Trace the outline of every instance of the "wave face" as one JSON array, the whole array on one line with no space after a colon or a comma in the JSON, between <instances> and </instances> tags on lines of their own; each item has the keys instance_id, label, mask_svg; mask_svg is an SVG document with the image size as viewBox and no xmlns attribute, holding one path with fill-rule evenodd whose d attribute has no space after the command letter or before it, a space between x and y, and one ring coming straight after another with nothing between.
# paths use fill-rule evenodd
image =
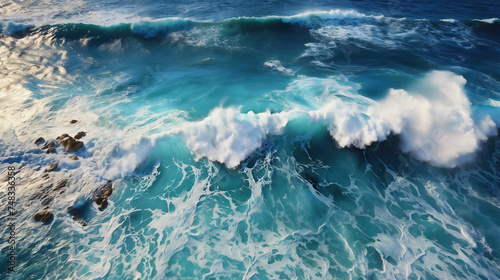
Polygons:
<instances>
[{"instance_id":1,"label":"wave face","mask_svg":"<svg viewBox=\"0 0 500 280\"><path fill-rule=\"evenodd\" d=\"M16 166L18 187L18 273L14 276L20 279L281 279L500 279L500 201L500 137L500 67L499 8L495 1L480 0L472 8L466 3L409 3L394 1L337 1L335 8L328 2L316 1L314 7L302 1L251 3L152 1L147 4L126 5L112 0L91 1L59 1L50 7L38 1L25 0L0 5L0 177L7 176L7 166ZM48 155L33 141L41 136L49 141L64 133L74 135L83 130L86 134L75 161L60 147ZM104 212L91 200L108 179L114 184ZM36 198L64 179L69 179L64 191L48 200ZM33 215L48 205L55 218L47 225L34 222ZM54 172L45 171L51 162L59 163ZM0 198L5 201L8 193L2 188ZM12 276L2 269L0 279ZM7 215L0 215L1 224L7 223ZM8 261L2 252L0 262Z\"/></svg>"}]
</instances>

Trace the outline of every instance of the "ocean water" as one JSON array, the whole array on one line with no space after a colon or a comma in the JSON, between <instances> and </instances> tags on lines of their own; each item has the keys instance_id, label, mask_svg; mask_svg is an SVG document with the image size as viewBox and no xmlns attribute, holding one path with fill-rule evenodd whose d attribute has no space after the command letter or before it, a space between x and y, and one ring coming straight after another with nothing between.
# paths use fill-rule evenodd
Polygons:
<instances>
[{"instance_id":1,"label":"ocean water","mask_svg":"<svg viewBox=\"0 0 500 280\"><path fill-rule=\"evenodd\" d=\"M475 1L219 1L13 0L0 3L0 169L1 279L500 279L500 19L500 2L487 0ZM9 167L16 168L16 272L9 271L9 221L7 177ZM64 133L73 134L86 131L76 162L60 147L48 155L33 142L40 136L49 141ZM108 180L114 183L108 207L101 212L91 199ZM33 216L46 205L36 195L50 193L52 200L47 204L55 217L46 224L34 221ZM67 178L65 192L54 194L50 184ZM50 162L58 162L56 171L44 172ZM72 219L74 209L82 209L77 220Z\"/></svg>"}]
</instances>

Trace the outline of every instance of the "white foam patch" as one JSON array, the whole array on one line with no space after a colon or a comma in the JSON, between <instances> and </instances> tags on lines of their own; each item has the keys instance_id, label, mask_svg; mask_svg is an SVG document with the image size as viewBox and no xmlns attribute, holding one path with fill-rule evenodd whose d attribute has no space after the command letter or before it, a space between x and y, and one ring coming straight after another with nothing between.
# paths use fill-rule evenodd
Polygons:
<instances>
[{"instance_id":1,"label":"white foam patch","mask_svg":"<svg viewBox=\"0 0 500 280\"><path fill-rule=\"evenodd\" d=\"M267 135L272 135L281 134L289 118L289 113L280 113L272 114L268 111L261 113L250 112L246 114L242 114L238 109L232 108L216 108L203 120L199 122L189 123L177 132L185 138L187 146L196 154L197 158L205 157L210 160L225 163L228 167L233 168L237 166L250 154L260 147Z\"/></svg>"},{"instance_id":2,"label":"white foam patch","mask_svg":"<svg viewBox=\"0 0 500 280\"><path fill-rule=\"evenodd\" d=\"M328 11L314 11L297 14L297 15L281 17L283 22L298 23L305 23L303 22L309 23L310 20L314 18L319 18L324 20L333 19L359 18L370 18L381 19L385 17L381 15L376 16L372 15L368 15L352 10L333 9ZM267 18L272 18L271 16Z\"/></svg>"},{"instance_id":3,"label":"white foam patch","mask_svg":"<svg viewBox=\"0 0 500 280\"><path fill-rule=\"evenodd\" d=\"M332 136L341 147L353 146L362 149L375 142L386 140L391 133L399 136L401 140L401 149L418 159L440 167L454 167L471 159L482 141L496 134L496 126L488 115L474 120L471 105L464 91L465 79L450 72L433 71L424 78L414 92L391 89L387 97L378 102L361 96L343 92L332 96L327 104L315 111L295 110L272 114L271 112L242 114L237 108L216 108L202 121L185 124L171 132L183 136L187 145L198 159L203 158L223 163L230 168L236 167L261 145L267 136L281 134L288 121L297 117L306 116L313 121L326 123ZM158 136L155 141L165 136Z\"/></svg>"},{"instance_id":4,"label":"white foam patch","mask_svg":"<svg viewBox=\"0 0 500 280\"><path fill-rule=\"evenodd\" d=\"M385 140L386 136L390 133L390 127L380 119L372 118L364 113L366 105L361 104L354 102L347 102L336 96L327 104L320 109L307 113L312 120L318 122L325 122L328 126L332 137L336 140L340 147L354 146L358 148L364 148L374 142Z\"/></svg>"},{"instance_id":5,"label":"white foam patch","mask_svg":"<svg viewBox=\"0 0 500 280\"><path fill-rule=\"evenodd\" d=\"M279 60L269 60L264 63L264 66L268 67L283 74L284 75L290 76L294 75L293 70L287 68L283 66Z\"/></svg>"},{"instance_id":6,"label":"white foam patch","mask_svg":"<svg viewBox=\"0 0 500 280\"><path fill-rule=\"evenodd\" d=\"M316 110L297 109L278 113L242 113L236 108L216 108L204 119L198 122L186 122L169 132L139 141L140 145L133 144L124 150L136 150L121 159L126 165L117 165L115 173L123 175L134 170L135 166L140 163L157 141L174 134L182 135L187 145L195 155L197 160L204 158L225 164L228 168L235 168L252 153L259 148L268 136L281 134L289 121L297 117L307 117L313 121L327 124L331 134L341 148L352 146L362 149L378 141L386 140L390 134L400 135L401 149L418 159L436 166L451 168L473 159L474 153L488 136L496 135L496 125L488 115L474 118L470 103L464 91L465 79L461 76L445 71L433 71L425 77L413 91L391 89L386 97L378 102L360 95L343 92L334 94L325 105ZM324 92L318 99L327 98Z\"/></svg>"},{"instance_id":7,"label":"white foam patch","mask_svg":"<svg viewBox=\"0 0 500 280\"><path fill-rule=\"evenodd\" d=\"M374 101L368 106L362 106L358 104L345 104L338 99L334 99L324 107L319 110L310 112L311 119L318 121L326 121L330 126L331 135L335 138L341 147L352 146L363 148L376 141L384 141L390 133L398 134L402 141L402 150L413 155L418 159L425 161L437 166L448 167L454 167L470 159L478 148L480 142L486 140L488 136L496 135L496 126L488 115L474 122L470 103L464 91L466 80L462 77L446 71L433 71L424 78L421 82L416 92L409 93L403 90L397 90L391 89L387 97L378 103Z\"/></svg>"},{"instance_id":8,"label":"white foam patch","mask_svg":"<svg viewBox=\"0 0 500 280\"><path fill-rule=\"evenodd\" d=\"M487 101L487 105L495 107L500 107L500 101L491 99L490 97Z\"/></svg>"},{"instance_id":9,"label":"white foam patch","mask_svg":"<svg viewBox=\"0 0 500 280\"><path fill-rule=\"evenodd\" d=\"M228 168L235 168L262 145L267 137L282 134L289 121L299 117L326 124L332 136L342 148L352 146L362 149L375 142L385 140L391 133L400 136L402 150L418 159L437 166L454 167L472 158L480 143L496 133L496 127L489 115L476 116L464 91L465 79L450 72L434 71L427 75L413 91L391 89L383 100L377 101L356 94L357 87L347 87L328 79L300 77L304 84L295 82L286 90L295 91L302 96L313 90L320 94L300 101L308 106L291 106L295 109L277 113L266 112L258 113L241 113L239 108L215 108L205 119L195 122L186 122L186 112L171 110L169 114L155 117L156 121L150 122L151 114L147 111L138 114L135 122L122 128L115 127L103 119L99 109L95 112L87 110L90 100L85 97L74 98L58 111L50 112L48 106L41 106L28 117L45 116L37 121L40 127L48 127L42 132L32 132L29 124L16 123L16 131L23 143L32 142L37 136L54 137L63 133L73 134L82 129L88 133L84 139L86 150L78 153L80 158L78 171L83 176L114 180L123 178L132 173L150 154L157 143L173 135L181 135L197 160L204 158L225 164ZM72 162L66 154L47 154L48 160L58 159L62 169L69 171ZM81 121L75 126L53 126L52 123L65 124L69 115ZM6 138L11 127L2 132ZM152 136L150 131L163 131ZM31 95L27 92L20 102ZM118 103L130 101L117 100ZM106 111L108 107L100 110Z\"/></svg>"},{"instance_id":10,"label":"white foam patch","mask_svg":"<svg viewBox=\"0 0 500 280\"><path fill-rule=\"evenodd\" d=\"M478 21L480 22L492 24L496 22L500 21L500 19L496 18L492 18L488 19L476 19L473 21Z\"/></svg>"},{"instance_id":11,"label":"white foam patch","mask_svg":"<svg viewBox=\"0 0 500 280\"><path fill-rule=\"evenodd\" d=\"M247 19L268 20L280 20L285 23L304 24L308 25L317 20L332 20L365 18L370 18L381 19L385 17L381 15L368 15L352 10L332 9L330 10L326 10L310 11L289 16L279 16L273 15L262 17L247 17L229 18L224 21Z\"/></svg>"}]
</instances>

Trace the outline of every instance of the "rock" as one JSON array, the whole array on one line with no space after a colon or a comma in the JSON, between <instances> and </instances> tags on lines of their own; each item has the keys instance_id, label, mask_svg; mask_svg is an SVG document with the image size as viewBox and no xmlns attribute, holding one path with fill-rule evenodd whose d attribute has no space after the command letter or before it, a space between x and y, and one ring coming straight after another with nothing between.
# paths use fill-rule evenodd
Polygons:
<instances>
[{"instance_id":1,"label":"rock","mask_svg":"<svg viewBox=\"0 0 500 280\"><path fill-rule=\"evenodd\" d=\"M88 210L88 208L91 204L88 199L82 196L81 196L74 201L72 206L68 207L68 213L73 216L72 217L73 220L79 222L82 226L86 226L87 224L84 220L85 214Z\"/></svg>"},{"instance_id":2,"label":"rock","mask_svg":"<svg viewBox=\"0 0 500 280\"><path fill-rule=\"evenodd\" d=\"M76 211L74 211L74 215L72 217L73 220L78 222L81 226L87 226L87 221L86 223L83 219L79 217L81 213L80 214L80 209L76 209Z\"/></svg>"},{"instance_id":3,"label":"rock","mask_svg":"<svg viewBox=\"0 0 500 280\"><path fill-rule=\"evenodd\" d=\"M37 144L39 144L45 142L45 139L42 137L40 137L36 139L34 143Z\"/></svg>"},{"instance_id":4,"label":"rock","mask_svg":"<svg viewBox=\"0 0 500 280\"><path fill-rule=\"evenodd\" d=\"M66 151L67 153L76 142L76 140L72 137L68 136L70 137L67 137L63 139L61 144L66 148Z\"/></svg>"},{"instance_id":5,"label":"rock","mask_svg":"<svg viewBox=\"0 0 500 280\"><path fill-rule=\"evenodd\" d=\"M113 191L112 186L112 182L110 181L108 181L102 189L102 196L106 198L110 196L111 195Z\"/></svg>"},{"instance_id":6,"label":"rock","mask_svg":"<svg viewBox=\"0 0 500 280\"><path fill-rule=\"evenodd\" d=\"M75 151L75 152L80 149L83 145L84 143L81 141L76 141L74 145L71 148L71 150Z\"/></svg>"},{"instance_id":7,"label":"rock","mask_svg":"<svg viewBox=\"0 0 500 280\"><path fill-rule=\"evenodd\" d=\"M81 131L77 133L74 137L76 139L80 139L86 135L87 134L83 131Z\"/></svg>"},{"instance_id":8,"label":"rock","mask_svg":"<svg viewBox=\"0 0 500 280\"><path fill-rule=\"evenodd\" d=\"M102 211L107 208L108 204L108 202L107 198L104 198L101 203L100 203L98 208L100 212L101 211Z\"/></svg>"},{"instance_id":9,"label":"rock","mask_svg":"<svg viewBox=\"0 0 500 280\"><path fill-rule=\"evenodd\" d=\"M29 197L29 201L30 200L40 199L41 200L47 197L49 193L53 186L54 185L50 183L46 183L39 186L38 187L36 193L35 193ZM49 174L44 174L47 175Z\"/></svg>"},{"instance_id":10,"label":"rock","mask_svg":"<svg viewBox=\"0 0 500 280\"><path fill-rule=\"evenodd\" d=\"M77 155L73 154L71 154L70 157L70 159L74 160L78 160L79 159Z\"/></svg>"},{"instance_id":11,"label":"rock","mask_svg":"<svg viewBox=\"0 0 500 280\"><path fill-rule=\"evenodd\" d=\"M66 148L66 150L64 151L69 152L73 151L75 152L83 146L83 143L84 142L75 140L74 138L66 134L64 134L56 138L59 143L60 144Z\"/></svg>"},{"instance_id":12,"label":"rock","mask_svg":"<svg viewBox=\"0 0 500 280\"><path fill-rule=\"evenodd\" d=\"M70 124L73 124L78 122L78 121L73 119L73 120L70 121Z\"/></svg>"},{"instance_id":13,"label":"rock","mask_svg":"<svg viewBox=\"0 0 500 280\"><path fill-rule=\"evenodd\" d=\"M48 142L47 142L43 145L41 149L43 150L47 150L45 152L48 154L54 152L55 152L55 148L56 148L58 144L54 141L52 140Z\"/></svg>"},{"instance_id":14,"label":"rock","mask_svg":"<svg viewBox=\"0 0 500 280\"><path fill-rule=\"evenodd\" d=\"M42 210L38 212L34 215L34 220L37 222L41 221L45 224L49 222L53 219L53 213L49 210Z\"/></svg>"},{"instance_id":15,"label":"rock","mask_svg":"<svg viewBox=\"0 0 500 280\"><path fill-rule=\"evenodd\" d=\"M56 170L58 166L58 163L54 162L53 162L51 163L50 163L48 167L47 167L45 171L48 172L50 172Z\"/></svg>"},{"instance_id":16,"label":"rock","mask_svg":"<svg viewBox=\"0 0 500 280\"><path fill-rule=\"evenodd\" d=\"M60 190L64 188L64 186L65 188L68 182L68 179L61 179L63 180L59 180L53 190L55 192ZM58 194L62 194L65 190L63 190Z\"/></svg>"},{"instance_id":17,"label":"rock","mask_svg":"<svg viewBox=\"0 0 500 280\"><path fill-rule=\"evenodd\" d=\"M101 211L102 211L107 207L108 203L108 198L112 193L113 189L112 188L112 181L108 181L101 189L97 191L94 198L94 202L100 207L97 208Z\"/></svg>"},{"instance_id":18,"label":"rock","mask_svg":"<svg viewBox=\"0 0 500 280\"><path fill-rule=\"evenodd\" d=\"M53 198L54 197L47 197L43 199L41 203L41 204L45 206L50 204L51 202L52 204Z\"/></svg>"},{"instance_id":19,"label":"rock","mask_svg":"<svg viewBox=\"0 0 500 280\"><path fill-rule=\"evenodd\" d=\"M41 149L43 150L46 149L53 148L57 146L57 143L54 141L52 140L48 142L43 145Z\"/></svg>"},{"instance_id":20,"label":"rock","mask_svg":"<svg viewBox=\"0 0 500 280\"><path fill-rule=\"evenodd\" d=\"M31 200L40 199L42 195L42 193L38 192L32 195L27 199Z\"/></svg>"},{"instance_id":21,"label":"rock","mask_svg":"<svg viewBox=\"0 0 500 280\"><path fill-rule=\"evenodd\" d=\"M103 197L96 197L94 200L95 203L99 205L102 204L102 203L104 199Z\"/></svg>"},{"instance_id":22,"label":"rock","mask_svg":"<svg viewBox=\"0 0 500 280\"><path fill-rule=\"evenodd\" d=\"M65 138L69 137L69 135L65 133L61 135L56 138L56 140L60 143L58 144L62 144L61 141Z\"/></svg>"}]
</instances>

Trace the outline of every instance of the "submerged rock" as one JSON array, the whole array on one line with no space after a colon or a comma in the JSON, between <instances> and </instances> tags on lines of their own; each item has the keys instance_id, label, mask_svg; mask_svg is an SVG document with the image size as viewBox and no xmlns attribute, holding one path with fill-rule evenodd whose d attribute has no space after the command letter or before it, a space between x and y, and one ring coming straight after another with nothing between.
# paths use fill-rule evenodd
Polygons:
<instances>
[{"instance_id":1,"label":"submerged rock","mask_svg":"<svg viewBox=\"0 0 500 280\"><path fill-rule=\"evenodd\" d=\"M50 163L48 167L47 167L45 171L48 172L50 172L56 170L58 167L58 163L54 162L53 162L51 163Z\"/></svg>"},{"instance_id":2,"label":"submerged rock","mask_svg":"<svg viewBox=\"0 0 500 280\"><path fill-rule=\"evenodd\" d=\"M64 193L65 190L62 188L65 188L67 186L68 180L69 179L62 179L58 181L56 185L52 191L56 192L59 191L60 191L59 195L60 194Z\"/></svg>"},{"instance_id":3,"label":"submerged rock","mask_svg":"<svg viewBox=\"0 0 500 280\"><path fill-rule=\"evenodd\" d=\"M77 155L73 154L71 156L70 154L70 159L74 160L78 160L79 159Z\"/></svg>"},{"instance_id":4,"label":"submerged rock","mask_svg":"<svg viewBox=\"0 0 500 280\"><path fill-rule=\"evenodd\" d=\"M52 203L54 198L52 197L45 197L41 202L42 205L45 206L46 206Z\"/></svg>"},{"instance_id":5,"label":"submerged rock","mask_svg":"<svg viewBox=\"0 0 500 280\"><path fill-rule=\"evenodd\" d=\"M82 226L86 226L88 224L84 221L85 213L86 212L87 212L89 208L89 203L91 206L91 203L88 199L83 196L80 196L74 201L72 206L68 207L67 212L71 215L73 220L79 222Z\"/></svg>"},{"instance_id":6,"label":"submerged rock","mask_svg":"<svg viewBox=\"0 0 500 280\"><path fill-rule=\"evenodd\" d=\"M45 224L51 221L53 218L54 217L52 211L51 211L47 209L46 210L42 210L38 212L34 215L34 219L36 222L40 222L40 221Z\"/></svg>"},{"instance_id":7,"label":"submerged rock","mask_svg":"<svg viewBox=\"0 0 500 280\"><path fill-rule=\"evenodd\" d=\"M73 124L78 122L78 120L74 120L74 119L70 121L70 124Z\"/></svg>"}]
</instances>

